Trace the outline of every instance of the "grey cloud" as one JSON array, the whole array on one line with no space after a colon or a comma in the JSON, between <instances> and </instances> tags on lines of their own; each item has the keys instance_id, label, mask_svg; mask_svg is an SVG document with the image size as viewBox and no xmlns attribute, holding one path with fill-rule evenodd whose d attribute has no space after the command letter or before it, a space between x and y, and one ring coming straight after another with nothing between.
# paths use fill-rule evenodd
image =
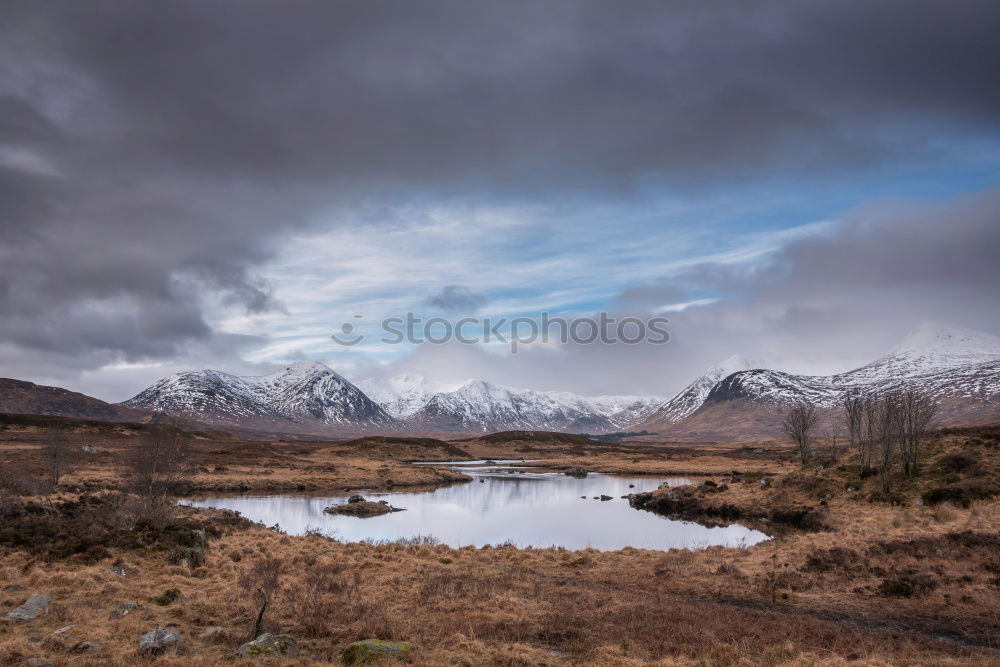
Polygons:
<instances>
[{"instance_id":1,"label":"grey cloud","mask_svg":"<svg viewBox=\"0 0 1000 667\"><path fill-rule=\"evenodd\" d=\"M623 309L644 305L650 315L664 302L659 298L683 294L671 285L696 285L721 297L717 303L670 313L669 344L628 346L571 345L524 348L515 356L493 354L472 346L421 346L412 356L393 363L385 373L416 371L438 382L455 383L470 377L481 377L512 386L575 391L585 393L644 393L668 395L679 390L713 364L738 353L763 365L796 372L824 374L849 370L876 359L924 320L936 320L1000 335L1000 311L996 294L1000 275L1000 188L941 202L894 202L860 208L823 234L787 244L775 252L765 265L705 264L623 292L615 302Z\"/></svg>"},{"instance_id":2,"label":"grey cloud","mask_svg":"<svg viewBox=\"0 0 1000 667\"><path fill-rule=\"evenodd\" d=\"M313 224L338 224L339 214L361 203L461 196L545 202L628 195L637 183L683 193L780 178L821 178L851 168L904 163L935 153L935 132L967 136L994 131L1000 121L1000 90L993 79L1000 68L1000 6L988 0L961 3L913 2L770 3L581 1L478 3L450 0L431 2L202 2L140 3L13 0L0 7L0 278L7 286L0 341L23 350L65 351L99 363L109 355L135 360L170 358L186 345L213 339L195 283L252 313L282 308L256 271L286 236Z\"/></svg>"},{"instance_id":3,"label":"grey cloud","mask_svg":"<svg viewBox=\"0 0 1000 667\"><path fill-rule=\"evenodd\" d=\"M444 287L437 293L429 297L426 302L429 305L448 312L470 314L474 314L488 302L486 295L471 291L469 287L458 285L449 285Z\"/></svg>"}]
</instances>

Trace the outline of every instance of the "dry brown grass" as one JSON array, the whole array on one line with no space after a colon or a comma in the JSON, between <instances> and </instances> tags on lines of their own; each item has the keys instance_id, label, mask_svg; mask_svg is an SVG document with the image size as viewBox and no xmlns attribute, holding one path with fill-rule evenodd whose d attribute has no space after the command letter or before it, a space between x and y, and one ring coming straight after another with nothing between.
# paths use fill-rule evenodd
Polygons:
<instances>
[{"instance_id":1,"label":"dry brown grass","mask_svg":"<svg viewBox=\"0 0 1000 667\"><path fill-rule=\"evenodd\" d=\"M990 662L989 654L932 638L931 629L914 631L915 619L890 608L871 608L868 596L855 603L886 627L865 628L865 613L834 615L837 599L820 606L809 591L795 592L793 601L782 597L803 577L801 550L775 544L749 550L727 549L663 553L630 549L614 552L425 546L341 544L318 537L291 538L257 527L229 527L224 535L212 540L204 566L169 565L164 555L122 552L94 564L42 563L19 551L2 557L0 589L14 583L25 590L0 593L0 603L6 609L36 590L52 595L54 603L46 617L0 630L0 660L14 664L25 657L42 654L80 664L133 663L138 636L158 625L174 624L188 641L187 655L159 659L164 664L220 664L232 662L234 648L249 637L258 606L236 583L255 561L266 556L281 560L284 572L269 615L270 629L291 633L303 642L305 655L335 663L340 648L351 640L368 637L412 640L423 646L415 661L420 664L686 664L700 659L715 664L830 664L852 659L878 663L941 664L951 661ZM52 638L52 631L73 624L72 637L102 643L101 656L78 656ZM772 567L792 573L777 583L779 605L757 580ZM107 616L122 602L132 600L144 607L118 621ZM161 607L154 600L171 587L181 592L176 601ZM120 557L134 574L124 578L112 572L112 565ZM772 555L782 564L788 556L790 566L770 565Z\"/></svg>"},{"instance_id":2,"label":"dry brown grass","mask_svg":"<svg viewBox=\"0 0 1000 667\"><path fill-rule=\"evenodd\" d=\"M994 498L960 506L919 506L914 501L932 485L990 478L1000 467L993 442L957 433L942 438L928 454L926 476L902 489L904 505L869 501L867 487L849 493L854 474L848 457L821 470L799 467L775 455L746 452L611 452L597 447L595 455L555 451L544 463L557 468L570 462L593 470L669 474L709 474L720 486L692 490L704 503L729 503L743 509L806 504L823 512L826 531L790 531L750 549L571 551L558 549L462 548L428 545L339 543L319 536L288 537L215 511L182 509L181 521L208 524L210 537L203 564L194 567L154 544L140 548L113 540L86 558L53 558L38 550L0 547L0 610L10 609L36 590L54 598L48 615L29 623L0 623L0 664L15 664L41 654L63 665L135 664L138 636L157 626L174 625L187 641L185 655L157 658L160 664L232 664L236 647L250 636L258 605L238 582L264 556L281 562L280 584L265 619L269 629L289 633L301 641L303 660L333 665L346 642L368 637L408 640L420 645L414 664L522 665L559 664L641 665L999 664L1000 610L1000 501ZM213 443L202 450L206 466L236 467L236 476L304 478L308 465L327 465L332 486L354 486L353 478L384 480L383 470L413 469L388 456L382 441L364 456L358 444ZM100 642L102 651L93 655L74 654L71 642L51 633L69 624L73 639ZM119 620L108 618L111 611L130 599L143 607ZM0 455L25 461L33 447L0 448ZM975 459L952 478L956 451ZM161 606L155 601L168 589L180 591L177 600ZM244 453L241 464L228 464L227 446ZM283 469L278 465L286 454L295 461ZM458 444L479 457L476 445ZM129 576L114 573L123 565Z\"/></svg>"}]
</instances>

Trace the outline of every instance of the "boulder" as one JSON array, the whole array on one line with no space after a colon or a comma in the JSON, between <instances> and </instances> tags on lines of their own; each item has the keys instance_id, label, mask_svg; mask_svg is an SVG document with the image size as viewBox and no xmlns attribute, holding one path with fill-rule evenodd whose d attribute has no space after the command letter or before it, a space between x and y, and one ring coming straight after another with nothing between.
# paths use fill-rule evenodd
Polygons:
<instances>
[{"instance_id":1,"label":"boulder","mask_svg":"<svg viewBox=\"0 0 1000 667\"><path fill-rule=\"evenodd\" d=\"M391 641L370 639L350 643L344 649L341 656L344 663L350 665L374 661L382 658L407 654L416 650L416 645L403 641Z\"/></svg>"},{"instance_id":2,"label":"boulder","mask_svg":"<svg viewBox=\"0 0 1000 667\"><path fill-rule=\"evenodd\" d=\"M180 634L173 630L161 627L158 627L150 632L141 636L139 642L139 654L145 656L152 656L161 655L169 651L176 651L183 643L183 639Z\"/></svg>"},{"instance_id":3,"label":"boulder","mask_svg":"<svg viewBox=\"0 0 1000 667\"><path fill-rule=\"evenodd\" d=\"M54 663L46 658L38 657L33 657L28 659L23 663L27 667L54 667Z\"/></svg>"},{"instance_id":4,"label":"boulder","mask_svg":"<svg viewBox=\"0 0 1000 667\"><path fill-rule=\"evenodd\" d=\"M612 496L611 496L603 494L599 497L601 501L609 501L613 499Z\"/></svg>"},{"instance_id":5,"label":"boulder","mask_svg":"<svg viewBox=\"0 0 1000 667\"><path fill-rule=\"evenodd\" d=\"M237 652L239 656L248 657L286 656L291 657L298 654L298 645L296 640L286 635L273 635L269 633L263 633L255 639L240 646Z\"/></svg>"},{"instance_id":6,"label":"boulder","mask_svg":"<svg viewBox=\"0 0 1000 667\"><path fill-rule=\"evenodd\" d=\"M587 477L588 473L586 469L579 467L572 467L565 470L564 473L565 475L578 478L583 478Z\"/></svg>"},{"instance_id":7,"label":"boulder","mask_svg":"<svg viewBox=\"0 0 1000 667\"><path fill-rule=\"evenodd\" d=\"M350 504L367 502L363 496L359 495L353 495L349 497L347 502Z\"/></svg>"},{"instance_id":8,"label":"boulder","mask_svg":"<svg viewBox=\"0 0 1000 667\"><path fill-rule=\"evenodd\" d=\"M23 604L11 611L6 613L6 618L24 621L30 621L36 618L47 609L51 602L51 599L41 594L35 593L30 596Z\"/></svg>"}]
</instances>

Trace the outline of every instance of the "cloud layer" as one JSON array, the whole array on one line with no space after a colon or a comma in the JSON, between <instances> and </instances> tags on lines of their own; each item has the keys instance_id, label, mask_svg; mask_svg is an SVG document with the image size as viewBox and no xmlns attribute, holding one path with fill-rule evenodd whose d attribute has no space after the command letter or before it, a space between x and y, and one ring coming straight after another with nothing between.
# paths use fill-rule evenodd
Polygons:
<instances>
[{"instance_id":1,"label":"cloud layer","mask_svg":"<svg viewBox=\"0 0 1000 667\"><path fill-rule=\"evenodd\" d=\"M988 0L964 2L677 2L521 1L487 4L448 0L429 2L180 2L143 4L13 1L0 10L0 373L74 383L85 373L111 366L209 364L246 365L243 352L270 332L227 327L228 320L300 316L264 269L300 235L359 225L358 235L405 230L435 206L460 199L471 207L528 206L582 221L554 232L567 250L590 232L586 211L667 197L689 201L754 188L790 189L895 170L924 169L995 147L999 120L1000 6ZM910 210L900 226L926 233L927 247L896 263L894 250L868 239L864 226L846 227L838 247L796 245L749 283L724 271L663 278L684 293L712 290L745 300L742 307L780 312L756 324L798 331L816 314L828 318L869 279L902 291L919 285L936 308L959 310L951 291L967 289L969 309L993 275L983 264L987 244L969 228L970 246L947 245L957 254L930 256L952 237ZM838 289L818 277L836 274L849 250L858 266ZM478 294L446 294L450 281L433 284L440 307ZM620 301L636 308L650 286L639 282ZM970 202L950 228L987 216ZM521 255L542 263L563 256L531 257L537 240L525 235ZM457 249L442 246L427 261L462 259ZM346 258L330 256L327 269L332 277ZM460 226L466 234L478 230L474 215ZM663 293L668 303L687 297Z\"/></svg>"}]
</instances>

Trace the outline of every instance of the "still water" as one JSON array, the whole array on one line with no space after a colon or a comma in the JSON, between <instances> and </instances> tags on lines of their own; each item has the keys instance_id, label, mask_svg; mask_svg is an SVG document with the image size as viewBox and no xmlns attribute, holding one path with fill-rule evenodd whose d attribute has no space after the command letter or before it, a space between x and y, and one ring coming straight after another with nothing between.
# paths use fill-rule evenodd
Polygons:
<instances>
[{"instance_id":1,"label":"still water","mask_svg":"<svg viewBox=\"0 0 1000 667\"><path fill-rule=\"evenodd\" d=\"M298 536L314 530L343 541L388 540L429 535L452 547L509 543L522 547L560 546L569 549L615 550L628 546L651 549L696 548L714 545L749 546L769 538L765 534L737 524L710 528L691 522L672 520L648 512L632 509L622 495L655 489L664 482L674 485L689 483L687 479L595 474L579 479L558 473L532 472L520 461L475 461L462 464L442 463L436 465L458 469L474 478L472 482L416 492L363 493L368 500L384 500L407 511L366 518L325 514L324 507L346 502L347 496L306 496L296 495L212 497L184 502L193 506L235 510L248 518ZM599 495L612 496L612 501L594 500Z\"/></svg>"}]
</instances>

